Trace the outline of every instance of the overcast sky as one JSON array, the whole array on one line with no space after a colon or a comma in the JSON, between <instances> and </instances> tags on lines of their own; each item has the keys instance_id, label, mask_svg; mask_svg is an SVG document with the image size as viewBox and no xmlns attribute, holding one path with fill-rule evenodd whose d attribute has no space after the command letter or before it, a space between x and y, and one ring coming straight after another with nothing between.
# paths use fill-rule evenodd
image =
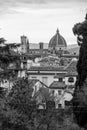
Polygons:
<instances>
[{"instance_id":1,"label":"overcast sky","mask_svg":"<svg viewBox=\"0 0 87 130\"><path fill-rule=\"evenodd\" d=\"M22 35L26 35L29 39L30 43L33 43L44 42L48 43L51 38L56 32L57 28L59 28L60 34L64 37L67 42L68 46L70 44L76 44L76 38L73 34L72 29L75 23L77 23L83 21L86 13L87 5L87 0L0 0L0 37L4 37L7 41L8 42L12 43L13 42L20 42L20 36Z\"/></svg>"}]
</instances>

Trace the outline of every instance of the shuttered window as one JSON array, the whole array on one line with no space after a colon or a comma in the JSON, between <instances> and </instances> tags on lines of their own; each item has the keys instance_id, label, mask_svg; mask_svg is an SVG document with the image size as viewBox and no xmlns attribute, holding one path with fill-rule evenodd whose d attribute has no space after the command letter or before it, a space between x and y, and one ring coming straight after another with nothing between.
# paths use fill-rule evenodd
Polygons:
<instances>
[{"instance_id":1,"label":"shuttered window","mask_svg":"<svg viewBox=\"0 0 87 130\"><path fill-rule=\"evenodd\" d=\"M69 77L68 80L68 82L74 82L74 78L73 77Z\"/></svg>"}]
</instances>

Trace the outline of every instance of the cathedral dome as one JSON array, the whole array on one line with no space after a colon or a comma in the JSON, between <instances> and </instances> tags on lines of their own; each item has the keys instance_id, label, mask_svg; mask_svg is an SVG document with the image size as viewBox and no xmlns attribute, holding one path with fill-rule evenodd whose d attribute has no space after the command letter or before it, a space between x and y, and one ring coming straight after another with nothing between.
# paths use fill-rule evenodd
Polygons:
<instances>
[{"instance_id":1,"label":"cathedral dome","mask_svg":"<svg viewBox=\"0 0 87 130\"><path fill-rule=\"evenodd\" d=\"M60 49L64 50L67 46L67 44L65 40L60 34L58 28L56 32L56 33L51 39L49 43L48 49L51 50L62 50Z\"/></svg>"}]
</instances>

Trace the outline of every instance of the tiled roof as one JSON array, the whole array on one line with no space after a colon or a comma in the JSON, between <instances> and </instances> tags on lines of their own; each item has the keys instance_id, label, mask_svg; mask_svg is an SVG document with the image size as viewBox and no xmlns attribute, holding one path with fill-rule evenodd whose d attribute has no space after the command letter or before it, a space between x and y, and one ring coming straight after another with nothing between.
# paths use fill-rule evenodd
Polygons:
<instances>
[{"instance_id":1,"label":"tiled roof","mask_svg":"<svg viewBox=\"0 0 87 130\"><path fill-rule=\"evenodd\" d=\"M35 98L40 95L42 96L44 100L48 100L49 96L49 90L47 88L41 87L35 94L33 98Z\"/></svg>"},{"instance_id":2,"label":"tiled roof","mask_svg":"<svg viewBox=\"0 0 87 130\"><path fill-rule=\"evenodd\" d=\"M80 56L76 54L62 54L61 57L70 58L76 58L74 57L78 58Z\"/></svg>"},{"instance_id":3,"label":"tiled roof","mask_svg":"<svg viewBox=\"0 0 87 130\"><path fill-rule=\"evenodd\" d=\"M30 51L40 51L38 52L43 51L48 51L48 49L41 49L37 48L39 49L30 49Z\"/></svg>"},{"instance_id":4,"label":"tiled roof","mask_svg":"<svg viewBox=\"0 0 87 130\"><path fill-rule=\"evenodd\" d=\"M67 75L77 75L77 70L76 66L77 64L77 60L73 59L70 63L65 69L67 72L66 76Z\"/></svg>"},{"instance_id":5,"label":"tiled roof","mask_svg":"<svg viewBox=\"0 0 87 130\"><path fill-rule=\"evenodd\" d=\"M55 75L54 78L64 78L66 74L67 73L60 73L59 75Z\"/></svg>"},{"instance_id":6,"label":"tiled roof","mask_svg":"<svg viewBox=\"0 0 87 130\"><path fill-rule=\"evenodd\" d=\"M41 50L39 49L31 49L30 48L29 53L22 54L25 56L33 58L37 57L46 56L48 54L48 50L46 49Z\"/></svg>"},{"instance_id":7,"label":"tiled roof","mask_svg":"<svg viewBox=\"0 0 87 130\"><path fill-rule=\"evenodd\" d=\"M58 67L59 65L60 59L56 56L51 56L49 55L45 57L40 60L39 62L41 66L53 66Z\"/></svg>"},{"instance_id":8,"label":"tiled roof","mask_svg":"<svg viewBox=\"0 0 87 130\"><path fill-rule=\"evenodd\" d=\"M66 86L64 82L61 82L55 81L48 87L51 89L62 89L66 88Z\"/></svg>"},{"instance_id":9,"label":"tiled roof","mask_svg":"<svg viewBox=\"0 0 87 130\"><path fill-rule=\"evenodd\" d=\"M43 58L38 62L50 62L48 61L56 62L54 61L58 62L59 60L60 59L56 56L49 56L51 55L48 56Z\"/></svg>"},{"instance_id":10,"label":"tiled roof","mask_svg":"<svg viewBox=\"0 0 87 130\"><path fill-rule=\"evenodd\" d=\"M65 71L64 68L65 67L60 67L48 66L42 66L44 67L40 66L31 66L29 70L30 71Z\"/></svg>"}]
</instances>

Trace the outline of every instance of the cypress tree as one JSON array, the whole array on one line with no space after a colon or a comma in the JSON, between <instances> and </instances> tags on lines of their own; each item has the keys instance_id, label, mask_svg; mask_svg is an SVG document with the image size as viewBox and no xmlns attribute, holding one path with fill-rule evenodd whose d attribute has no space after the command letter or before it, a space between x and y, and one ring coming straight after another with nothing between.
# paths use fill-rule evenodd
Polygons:
<instances>
[{"instance_id":1,"label":"cypress tree","mask_svg":"<svg viewBox=\"0 0 87 130\"><path fill-rule=\"evenodd\" d=\"M76 85L73 97L73 110L75 117L76 120L79 125L80 126L86 128L87 128L87 13L85 19L82 23L78 23L74 25L73 30L73 32L76 36L77 34L77 42L80 47L79 54L79 58L77 64L77 70L78 74L76 83L75 87Z\"/></svg>"}]
</instances>

